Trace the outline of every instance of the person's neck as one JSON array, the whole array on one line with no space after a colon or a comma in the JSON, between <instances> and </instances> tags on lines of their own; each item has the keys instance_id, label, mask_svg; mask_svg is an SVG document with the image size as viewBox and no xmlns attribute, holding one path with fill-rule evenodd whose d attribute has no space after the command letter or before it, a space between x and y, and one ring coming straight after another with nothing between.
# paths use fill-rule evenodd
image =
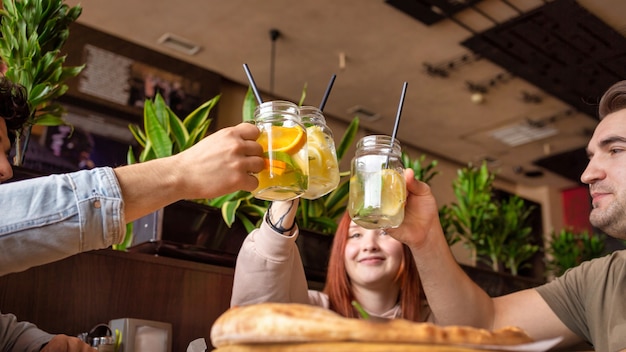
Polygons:
<instances>
[{"instance_id":1,"label":"person's neck","mask_svg":"<svg viewBox=\"0 0 626 352\"><path fill-rule=\"evenodd\" d=\"M398 303L399 289L396 285L392 285L379 290L374 290L361 287L353 287L353 293L356 301L369 313L378 316L380 316L392 309Z\"/></svg>"}]
</instances>

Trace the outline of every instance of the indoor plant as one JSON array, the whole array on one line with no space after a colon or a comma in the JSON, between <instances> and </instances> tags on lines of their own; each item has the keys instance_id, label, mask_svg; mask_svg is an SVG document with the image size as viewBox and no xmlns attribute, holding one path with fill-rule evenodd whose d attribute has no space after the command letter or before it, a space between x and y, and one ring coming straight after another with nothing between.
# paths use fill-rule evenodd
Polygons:
<instances>
[{"instance_id":1,"label":"indoor plant","mask_svg":"<svg viewBox=\"0 0 626 352\"><path fill-rule=\"evenodd\" d=\"M79 17L83 8L79 6L70 7L61 0L2 0L3 7L0 11L1 23L0 57L7 68L6 77L12 81L21 84L25 89L31 112L31 116L16 137L16 149L14 165L23 166L24 156L30 137L32 125L56 126L64 123L62 117L64 110L60 103L54 101L67 91L68 87L64 82L80 73L84 66L62 67L66 57L60 55L60 50L69 35L69 25Z\"/></svg>"},{"instance_id":2,"label":"indoor plant","mask_svg":"<svg viewBox=\"0 0 626 352\"><path fill-rule=\"evenodd\" d=\"M576 231L569 229L563 229L559 232L553 231L548 242L546 262L547 266L548 274L557 277L561 275L568 269L576 266L585 261L599 257L604 253L605 245L605 235L601 234L591 234L586 230Z\"/></svg>"},{"instance_id":3,"label":"indoor plant","mask_svg":"<svg viewBox=\"0 0 626 352\"><path fill-rule=\"evenodd\" d=\"M144 116L143 128L136 124L129 125L129 129L142 149L137 157L131 145L127 155L127 164L132 164L173 155L189 148L205 137L211 122L210 113L219 100L220 94L202 104L183 119L179 118L169 107L161 95L157 93L154 100L147 99L144 103ZM114 249L124 250L132 243L133 231L133 223L128 223L125 240L120 245L114 245Z\"/></svg>"},{"instance_id":4,"label":"indoor plant","mask_svg":"<svg viewBox=\"0 0 626 352\"><path fill-rule=\"evenodd\" d=\"M524 261L531 257L539 250L539 246L530 243L528 236L532 230L527 221L532 210L528 207L522 199L514 195L505 199L499 200L494 197L493 182L496 174L490 172L485 162L479 168L470 163L467 167L458 170L457 178L453 183L453 188L457 201L449 205L442 206L440 212L446 235L450 243L461 239L469 247L475 262L481 261L485 263L494 271L499 272L502 266L508 268L513 274L517 274L519 268L524 265Z\"/></svg>"}]
</instances>

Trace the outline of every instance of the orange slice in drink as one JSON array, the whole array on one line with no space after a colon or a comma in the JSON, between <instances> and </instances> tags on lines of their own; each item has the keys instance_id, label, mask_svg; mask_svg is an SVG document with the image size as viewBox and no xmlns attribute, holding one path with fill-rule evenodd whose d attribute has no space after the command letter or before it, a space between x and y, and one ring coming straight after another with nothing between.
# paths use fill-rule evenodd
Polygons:
<instances>
[{"instance_id":1,"label":"orange slice in drink","mask_svg":"<svg viewBox=\"0 0 626 352\"><path fill-rule=\"evenodd\" d=\"M266 152L271 149L274 152L283 152L291 155L296 153L306 144L306 135L303 129L295 127L271 126L271 138L267 138L269 133L265 132L261 134L257 141L263 146L263 151Z\"/></svg>"},{"instance_id":2,"label":"orange slice in drink","mask_svg":"<svg viewBox=\"0 0 626 352\"><path fill-rule=\"evenodd\" d=\"M264 159L265 163L265 169L272 171L270 172L277 175L281 175L286 171L287 167L287 163L283 161L275 159L274 158L271 162L269 159Z\"/></svg>"}]
</instances>

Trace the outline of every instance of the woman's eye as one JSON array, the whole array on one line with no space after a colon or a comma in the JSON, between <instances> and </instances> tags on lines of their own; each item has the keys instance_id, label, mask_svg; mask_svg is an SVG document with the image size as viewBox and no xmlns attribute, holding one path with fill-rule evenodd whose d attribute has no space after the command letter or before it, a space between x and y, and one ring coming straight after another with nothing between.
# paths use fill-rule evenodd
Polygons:
<instances>
[{"instance_id":1,"label":"woman's eye","mask_svg":"<svg viewBox=\"0 0 626 352\"><path fill-rule=\"evenodd\" d=\"M361 234L359 233L353 233L349 235L348 238L357 238L361 236Z\"/></svg>"}]
</instances>

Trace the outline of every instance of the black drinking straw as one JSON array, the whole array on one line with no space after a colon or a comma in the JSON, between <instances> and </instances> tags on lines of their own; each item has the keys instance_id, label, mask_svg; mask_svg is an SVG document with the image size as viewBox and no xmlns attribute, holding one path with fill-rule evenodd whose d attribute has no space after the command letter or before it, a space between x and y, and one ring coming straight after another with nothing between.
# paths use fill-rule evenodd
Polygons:
<instances>
[{"instance_id":1,"label":"black drinking straw","mask_svg":"<svg viewBox=\"0 0 626 352\"><path fill-rule=\"evenodd\" d=\"M248 66L245 62L243 66L249 81L254 94L256 98L259 105L263 103L263 101L259 93L256 85L252 75Z\"/></svg>"},{"instance_id":2,"label":"black drinking straw","mask_svg":"<svg viewBox=\"0 0 626 352\"><path fill-rule=\"evenodd\" d=\"M392 134L392 139L391 143L393 144L394 141L396 137L399 124L402 110L408 84L407 82L404 82L403 86L400 100L397 112L394 126Z\"/></svg>"},{"instance_id":3,"label":"black drinking straw","mask_svg":"<svg viewBox=\"0 0 626 352\"><path fill-rule=\"evenodd\" d=\"M390 146L393 148L393 145L396 137L399 124L402 110L408 84L407 82L404 82L398 108L395 121L391 138ZM386 163L385 168L388 168L389 158L388 156Z\"/></svg>"},{"instance_id":4,"label":"black drinking straw","mask_svg":"<svg viewBox=\"0 0 626 352\"><path fill-rule=\"evenodd\" d=\"M333 74L330 80L326 90L320 104L319 109L321 111L323 111L324 108L329 95L335 80L336 76L336 74Z\"/></svg>"}]
</instances>

